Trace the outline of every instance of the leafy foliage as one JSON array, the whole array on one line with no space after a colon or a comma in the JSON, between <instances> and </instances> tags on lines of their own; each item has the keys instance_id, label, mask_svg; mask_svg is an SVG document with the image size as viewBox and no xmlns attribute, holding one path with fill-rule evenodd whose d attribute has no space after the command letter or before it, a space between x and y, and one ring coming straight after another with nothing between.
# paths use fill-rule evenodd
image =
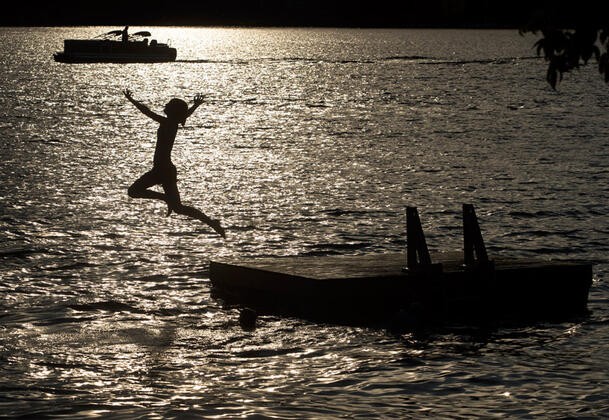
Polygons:
<instances>
[{"instance_id":1,"label":"leafy foliage","mask_svg":"<svg viewBox=\"0 0 609 420\"><path fill-rule=\"evenodd\" d=\"M563 74L587 64L593 57L598 64L599 71L605 82L609 84L609 25L587 25L577 27L573 29L567 29L547 27L541 28L528 28L521 30L521 33L530 32L536 34L541 33L542 37L535 43L538 55L543 54L548 64L546 79L554 90L558 83L563 79Z\"/></svg>"}]
</instances>

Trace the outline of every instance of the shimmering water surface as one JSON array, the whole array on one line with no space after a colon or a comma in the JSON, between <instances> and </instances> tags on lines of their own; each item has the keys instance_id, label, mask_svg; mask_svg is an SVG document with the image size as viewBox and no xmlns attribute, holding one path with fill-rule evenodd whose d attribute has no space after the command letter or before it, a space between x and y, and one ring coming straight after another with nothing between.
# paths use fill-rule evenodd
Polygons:
<instances>
[{"instance_id":1,"label":"shimmering water surface","mask_svg":"<svg viewBox=\"0 0 609 420\"><path fill-rule=\"evenodd\" d=\"M609 91L592 66L567 77L556 93L544 81L545 63L533 57L533 38L520 37L516 31L178 28L142 28L179 49L177 63L60 65L51 59L65 38L88 38L115 28L1 28L0 113L0 240L0 414L12 417L23 415L83 417L306 417L609 417L609 297L607 253L609 249ZM381 329L346 327L264 316L255 332L242 331L236 313L210 296L209 260L222 257L288 255L360 254L400 251L404 245L405 205L418 206L430 248L454 250L461 246L460 213L463 202L475 203L489 250L495 254L561 259L574 258L595 261L589 318L491 330L462 329L396 336ZM129 199L125 189L151 165L156 126L131 106L120 93L126 87L158 113L171 97L191 98L200 91L209 96L178 134L174 155L183 200L224 221L229 233L226 242L200 223L178 216L165 217L163 203Z\"/></svg>"}]
</instances>

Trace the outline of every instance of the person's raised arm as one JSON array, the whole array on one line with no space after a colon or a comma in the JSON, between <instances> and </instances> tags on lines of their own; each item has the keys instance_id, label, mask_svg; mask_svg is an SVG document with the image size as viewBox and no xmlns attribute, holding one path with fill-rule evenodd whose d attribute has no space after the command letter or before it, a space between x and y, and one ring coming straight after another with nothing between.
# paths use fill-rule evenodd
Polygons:
<instances>
[{"instance_id":1,"label":"person's raised arm","mask_svg":"<svg viewBox=\"0 0 609 420\"><path fill-rule=\"evenodd\" d=\"M140 102L134 99L130 90L126 88L123 92L126 98L139 110L144 114L150 118L160 123L164 121L166 118L151 111L147 106Z\"/></svg>"},{"instance_id":2,"label":"person's raised arm","mask_svg":"<svg viewBox=\"0 0 609 420\"><path fill-rule=\"evenodd\" d=\"M194 103L188 110L186 116L187 118L203 103L204 99L204 95L202 94L197 94L194 98Z\"/></svg>"}]
</instances>

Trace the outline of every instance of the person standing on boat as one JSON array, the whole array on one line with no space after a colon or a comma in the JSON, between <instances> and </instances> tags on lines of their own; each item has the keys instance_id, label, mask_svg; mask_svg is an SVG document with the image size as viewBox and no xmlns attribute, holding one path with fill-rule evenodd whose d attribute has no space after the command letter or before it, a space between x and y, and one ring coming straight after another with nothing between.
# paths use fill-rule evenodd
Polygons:
<instances>
[{"instance_id":1,"label":"person standing on boat","mask_svg":"<svg viewBox=\"0 0 609 420\"><path fill-rule=\"evenodd\" d=\"M122 38L121 38L124 43L128 42L128 26L125 26L121 33Z\"/></svg>"},{"instance_id":2,"label":"person standing on boat","mask_svg":"<svg viewBox=\"0 0 609 420\"><path fill-rule=\"evenodd\" d=\"M168 207L167 217L174 212L200 220L208 225L225 239L225 231L218 220L211 218L196 208L182 204L177 186L177 171L171 160L171 154L179 124L185 125L186 120L203 102L203 95L199 94L194 97L194 104L189 108L187 103L181 99L176 98L172 99L165 105L164 112L166 116L159 115L150 110L147 106L133 98L130 90L126 88L123 92L126 98L142 113L158 123L157 138L153 162L153 168L134 182L128 189L128 195L133 198L145 198L165 201ZM148 189L155 185L161 185L165 193L163 193Z\"/></svg>"}]
</instances>

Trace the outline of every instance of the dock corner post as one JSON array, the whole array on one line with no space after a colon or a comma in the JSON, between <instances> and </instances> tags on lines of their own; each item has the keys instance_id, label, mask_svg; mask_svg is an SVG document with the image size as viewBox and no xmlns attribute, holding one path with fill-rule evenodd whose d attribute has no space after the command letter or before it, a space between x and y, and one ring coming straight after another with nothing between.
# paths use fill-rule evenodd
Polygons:
<instances>
[{"instance_id":1,"label":"dock corner post","mask_svg":"<svg viewBox=\"0 0 609 420\"><path fill-rule=\"evenodd\" d=\"M476 264L486 266L490 264L475 211L473 204L463 204L463 226L464 248L464 265L467 267L472 267Z\"/></svg>"},{"instance_id":2,"label":"dock corner post","mask_svg":"<svg viewBox=\"0 0 609 420\"><path fill-rule=\"evenodd\" d=\"M431 267L431 258L427 246L417 209L416 207L407 207L406 220L407 257L407 263L406 270L411 270L423 266Z\"/></svg>"}]
</instances>

